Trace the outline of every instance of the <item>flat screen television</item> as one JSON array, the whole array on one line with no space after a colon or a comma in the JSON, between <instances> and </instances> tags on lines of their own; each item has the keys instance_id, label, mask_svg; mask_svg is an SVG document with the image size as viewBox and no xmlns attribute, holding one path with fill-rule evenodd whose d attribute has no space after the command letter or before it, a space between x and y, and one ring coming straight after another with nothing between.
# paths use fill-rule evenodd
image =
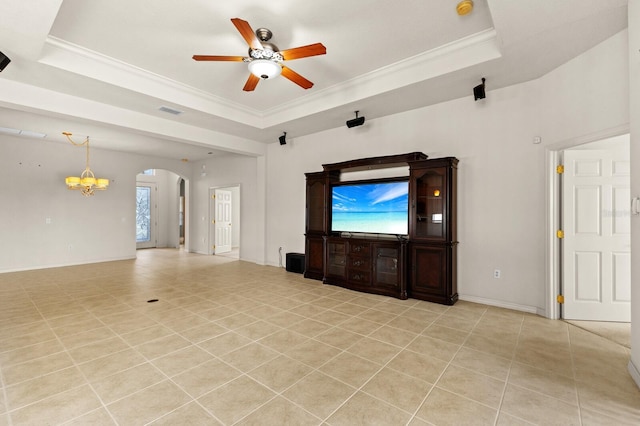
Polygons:
<instances>
[{"instance_id":1,"label":"flat screen television","mask_svg":"<svg viewBox=\"0 0 640 426\"><path fill-rule=\"evenodd\" d=\"M395 180L362 181L341 183L332 186L332 200L331 209L332 213L331 226L331 232L366 233L403 235L408 234L408 180Z\"/></svg>"}]
</instances>

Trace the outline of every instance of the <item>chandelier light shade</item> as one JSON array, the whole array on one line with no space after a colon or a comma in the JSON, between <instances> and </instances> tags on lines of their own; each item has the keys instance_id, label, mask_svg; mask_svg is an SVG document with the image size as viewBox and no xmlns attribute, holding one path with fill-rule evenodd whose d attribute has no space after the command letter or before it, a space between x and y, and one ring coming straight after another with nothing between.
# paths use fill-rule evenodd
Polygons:
<instances>
[{"instance_id":1,"label":"chandelier light shade","mask_svg":"<svg viewBox=\"0 0 640 426\"><path fill-rule=\"evenodd\" d=\"M89 143L89 138L88 135L84 142L80 143L74 142L71 137L73 133L66 132L62 132L74 146L86 146L86 167L79 177L77 176L70 176L65 178L65 183L70 190L80 190L83 195L88 197L94 195L94 191L99 190L106 190L109 185L109 179L101 178L96 178L93 172L91 171L89 163L90 158Z\"/></svg>"},{"instance_id":2,"label":"chandelier light shade","mask_svg":"<svg viewBox=\"0 0 640 426\"><path fill-rule=\"evenodd\" d=\"M262 79L271 79L276 77L281 74L282 70L282 66L278 63L268 59L253 59L248 65L249 71L254 75Z\"/></svg>"}]
</instances>

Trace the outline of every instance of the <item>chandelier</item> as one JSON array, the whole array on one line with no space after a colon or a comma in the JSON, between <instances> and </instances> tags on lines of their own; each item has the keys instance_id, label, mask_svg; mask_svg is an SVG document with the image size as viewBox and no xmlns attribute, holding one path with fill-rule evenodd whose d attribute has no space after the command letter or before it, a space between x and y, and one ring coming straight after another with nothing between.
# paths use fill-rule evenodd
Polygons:
<instances>
[{"instance_id":1,"label":"chandelier","mask_svg":"<svg viewBox=\"0 0 640 426\"><path fill-rule=\"evenodd\" d=\"M88 135L84 142L76 143L71 139L72 133L66 132L61 133L66 136L69 141L75 146L86 146L86 167L79 177L75 176L70 176L65 178L65 183L70 190L80 190L83 195L88 197L94 195L94 190L106 190L109 184L109 179L100 178L96 178L89 165L89 138Z\"/></svg>"}]
</instances>

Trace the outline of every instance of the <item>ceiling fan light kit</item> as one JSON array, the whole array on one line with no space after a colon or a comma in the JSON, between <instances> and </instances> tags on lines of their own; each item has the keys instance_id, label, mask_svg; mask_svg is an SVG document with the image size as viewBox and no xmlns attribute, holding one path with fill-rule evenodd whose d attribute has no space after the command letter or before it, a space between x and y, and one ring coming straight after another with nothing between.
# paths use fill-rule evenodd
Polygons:
<instances>
[{"instance_id":1,"label":"ceiling fan light kit","mask_svg":"<svg viewBox=\"0 0 640 426\"><path fill-rule=\"evenodd\" d=\"M276 45L269 42L272 36L272 32L265 28L259 28L254 32L248 22L234 17L231 21L249 46L249 57L235 56L205 55L194 55L193 59L197 61L218 61L247 62L250 74L243 88L244 91L253 91L260 80L272 79L281 74L286 78L305 89L311 88L313 83L281 63L286 60L290 60L326 54L325 46L319 43L288 49L280 51Z\"/></svg>"},{"instance_id":2,"label":"ceiling fan light kit","mask_svg":"<svg viewBox=\"0 0 640 426\"><path fill-rule=\"evenodd\" d=\"M280 75L282 71L282 66L276 62L266 59L255 59L250 61L248 65L249 71L254 75L264 80L271 79Z\"/></svg>"}]
</instances>

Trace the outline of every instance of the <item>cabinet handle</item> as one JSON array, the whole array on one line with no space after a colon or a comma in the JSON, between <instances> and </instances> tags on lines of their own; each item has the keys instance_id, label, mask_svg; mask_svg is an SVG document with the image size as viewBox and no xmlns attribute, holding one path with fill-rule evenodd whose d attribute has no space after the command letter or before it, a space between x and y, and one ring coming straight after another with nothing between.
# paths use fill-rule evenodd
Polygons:
<instances>
[{"instance_id":1,"label":"cabinet handle","mask_svg":"<svg viewBox=\"0 0 640 426\"><path fill-rule=\"evenodd\" d=\"M362 265L362 261L360 260L354 260L353 263L354 266L358 266Z\"/></svg>"},{"instance_id":2,"label":"cabinet handle","mask_svg":"<svg viewBox=\"0 0 640 426\"><path fill-rule=\"evenodd\" d=\"M356 252L360 252L362 250L362 246L354 246L354 251Z\"/></svg>"}]
</instances>

